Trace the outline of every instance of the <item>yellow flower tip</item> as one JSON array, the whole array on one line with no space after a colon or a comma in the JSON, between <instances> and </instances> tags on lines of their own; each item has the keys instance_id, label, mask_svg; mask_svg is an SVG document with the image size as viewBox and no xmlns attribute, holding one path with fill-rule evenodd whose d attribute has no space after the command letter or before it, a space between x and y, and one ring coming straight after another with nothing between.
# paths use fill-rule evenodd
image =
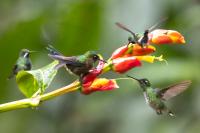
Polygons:
<instances>
[{"instance_id":1,"label":"yellow flower tip","mask_svg":"<svg viewBox=\"0 0 200 133\"><path fill-rule=\"evenodd\" d=\"M165 60L163 58L163 55L158 56L160 57L155 57L155 60L161 61Z\"/></svg>"},{"instance_id":2,"label":"yellow flower tip","mask_svg":"<svg viewBox=\"0 0 200 133\"><path fill-rule=\"evenodd\" d=\"M155 60L162 61L163 61L167 64L165 65L168 65L167 59L166 61L163 57L163 55L158 56L160 57L155 57Z\"/></svg>"},{"instance_id":3,"label":"yellow flower tip","mask_svg":"<svg viewBox=\"0 0 200 133\"><path fill-rule=\"evenodd\" d=\"M156 56L150 56L146 55L148 56L136 56L136 58L142 61L145 61L150 63L154 63L155 57Z\"/></svg>"},{"instance_id":4,"label":"yellow flower tip","mask_svg":"<svg viewBox=\"0 0 200 133\"><path fill-rule=\"evenodd\" d=\"M112 81L114 84L114 88L119 88L119 87L115 79L112 79Z\"/></svg>"}]
</instances>

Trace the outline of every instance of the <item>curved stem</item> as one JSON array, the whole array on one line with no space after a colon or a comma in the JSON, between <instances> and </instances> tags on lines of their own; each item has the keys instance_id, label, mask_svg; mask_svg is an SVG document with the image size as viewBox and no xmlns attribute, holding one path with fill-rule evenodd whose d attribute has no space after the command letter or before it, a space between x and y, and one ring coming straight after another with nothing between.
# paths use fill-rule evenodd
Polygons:
<instances>
[{"instance_id":1,"label":"curved stem","mask_svg":"<svg viewBox=\"0 0 200 133\"><path fill-rule=\"evenodd\" d=\"M58 96L60 96L68 93L71 92L78 90L80 87L80 83L79 81L75 81L69 85L66 86L53 91L42 95L37 96L32 98L28 98L24 99L11 102L6 103L4 104L0 104L0 112L4 112L13 110L25 108L32 107L36 107L40 105L41 101L44 101L49 100Z\"/></svg>"},{"instance_id":2,"label":"curved stem","mask_svg":"<svg viewBox=\"0 0 200 133\"><path fill-rule=\"evenodd\" d=\"M80 87L80 82L78 81L76 81L72 83L71 84L64 87L58 89L54 91L44 94L40 96L40 101L45 101L61 95L74 91L78 90Z\"/></svg>"}]
</instances>

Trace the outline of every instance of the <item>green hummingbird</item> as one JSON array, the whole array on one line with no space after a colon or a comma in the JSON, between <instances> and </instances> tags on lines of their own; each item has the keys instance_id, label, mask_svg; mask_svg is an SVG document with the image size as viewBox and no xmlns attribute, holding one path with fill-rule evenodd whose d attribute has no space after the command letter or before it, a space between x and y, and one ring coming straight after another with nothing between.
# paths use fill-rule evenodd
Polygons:
<instances>
[{"instance_id":1,"label":"green hummingbird","mask_svg":"<svg viewBox=\"0 0 200 133\"><path fill-rule=\"evenodd\" d=\"M162 89L156 88L151 87L151 84L149 80L145 78L143 79L137 79L133 77L129 76L127 76L139 82L141 88L142 88L146 103L150 105L156 112L156 113L160 115L161 114L164 112L167 112L170 116L174 116L174 113L165 105L164 101L168 100L176 96L184 91L188 88L191 83L191 81L189 80L182 81L178 83L174 84Z\"/></svg>"},{"instance_id":2,"label":"green hummingbird","mask_svg":"<svg viewBox=\"0 0 200 133\"><path fill-rule=\"evenodd\" d=\"M20 53L15 65L13 67L11 75L7 78L10 79L15 75L17 75L18 72L22 70L31 70L32 66L30 58L30 53L35 51L30 51L27 49L22 49L20 52Z\"/></svg>"},{"instance_id":3,"label":"green hummingbird","mask_svg":"<svg viewBox=\"0 0 200 133\"><path fill-rule=\"evenodd\" d=\"M51 46L48 46L47 49L49 52L48 56L55 60L58 60L60 62L56 67L57 69L63 66L64 66L73 74L77 75L81 79L86 75L88 74L90 70L94 67L95 62L100 61L105 61L101 59L101 56L94 51L88 51L82 55L68 57L64 56L57 51L56 49Z\"/></svg>"}]
</instances>

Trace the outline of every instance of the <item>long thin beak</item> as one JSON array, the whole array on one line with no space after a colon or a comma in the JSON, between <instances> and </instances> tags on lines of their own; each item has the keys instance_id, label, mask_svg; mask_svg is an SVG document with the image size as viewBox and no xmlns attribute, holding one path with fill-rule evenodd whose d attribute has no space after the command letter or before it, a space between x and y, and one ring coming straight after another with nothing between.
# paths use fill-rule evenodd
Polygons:
<instances>
[{"instance_id":1,"label":"long thin beak","mask_svg":"<svg viewBox=\"0 0 200 133\"><path fill-rule=\"evenodd\" d=\"M106 63L108 62L102 59L104 58L99 54L96 54L100 57L99 58L98 60L103 62Z\"/></svg>"},{"instance_id":2,"label":"long thin beak","mask_svg":"<svg viewBox=\"0 0 200 133\"><path fill-rule=\"evenodd\" d=\"M137 80L135 81L139 81L140 80L131 76L127 75L126 75L127 77Z\"/></svg>"},{"instance_id":3,"label":"long thin beak","mask_svg":"<svg viewBox=\"0 0 200 133\"><path fill-rule=\"evenodd\" d=\"M105 63L107 63L107 61L100 59L98 60L101 61Z\"/></svg>"},{"instance_id":4,"label":"long thin beak","mask_svg":"<svg viewBox=\"0 0 200 133\"><path fill-rule=\"evenodd\" d=\"M34 53L39 51L29 51L29 53Z\"/></svg>"}]
</instances>

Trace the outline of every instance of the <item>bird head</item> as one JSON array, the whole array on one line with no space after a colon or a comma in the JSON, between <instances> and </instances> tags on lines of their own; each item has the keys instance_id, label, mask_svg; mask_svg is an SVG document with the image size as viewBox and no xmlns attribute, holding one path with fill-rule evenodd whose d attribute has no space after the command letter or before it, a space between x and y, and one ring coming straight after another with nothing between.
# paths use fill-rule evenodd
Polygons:
<instances>
[{"instance_id":1,"label":"bird head","mask_svg":"<svg viewBox=\"0 0 200 133\"><path fill-rule=\"evenodd\" d=\"M37 51L31 51L27 49L23 49L21 50L19 55L21 56L19 57L23 57L26 58L30 56L30 53L39 52Z\"/></svg>"},{"instance_id":2,"label":"bird head","mask_svg":"<svg viewBox=\"0 0 200 133\"><path fill-rule=\"evenodd\" d=\"M97 61L102 61L106 63L107 62L103 60L101 55L96 53L95 51L88 51L83 55L87 56L85 57L91 60L95 63Z\"/></svg>"},{"instance_id":3,"label":"bird head","mask_svg":"<svg viewBox=\"0 0 200 133\"><path fill-rule=\"evenodd\" d=\"M146 87L150 87L151 85L150 81L147 79L146 78L140 79L135 78L128 75L127 76L137 81L139 82L137 83L139 83L141 88L145 89Z\"/></svg>"},{"instance_id":4,"label":"bird head","mask_svg":"<svg viewBox=\"0 0 200 133\"><path fill-rule=\"evenodd\" d=\"M22 49L20 52L20 56L25 58L28 57L29 57L30 51L27 49Z\"/></svg>"}]
</instances>

